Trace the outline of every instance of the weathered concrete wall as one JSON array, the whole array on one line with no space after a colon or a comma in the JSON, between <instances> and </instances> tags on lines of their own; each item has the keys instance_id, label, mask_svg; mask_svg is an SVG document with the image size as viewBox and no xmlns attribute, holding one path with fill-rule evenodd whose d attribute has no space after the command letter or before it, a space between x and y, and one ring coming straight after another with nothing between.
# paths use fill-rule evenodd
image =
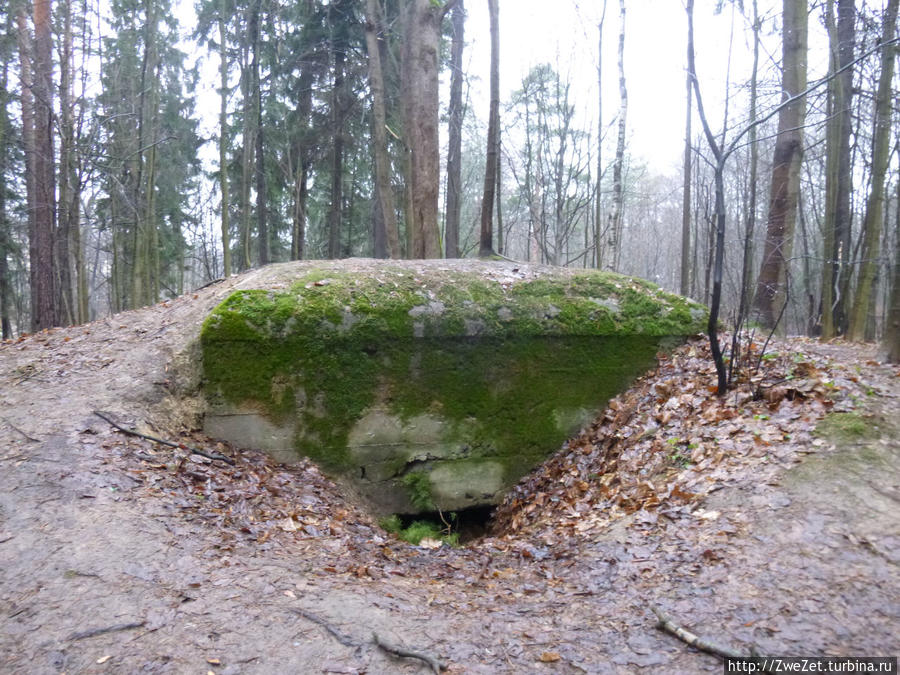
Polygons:
<instances>
[{"instance_id":1,"label":"weathered concrete wall","mask_svg":"<svg viewBox=\"0 0 900 675\"><path fill-rule=\"evenodd\" d=\"M413 512L438 508L448 511L496 502L509 487L553 451L635 377L652 366L657 351L701 330L707 314L702 307L638 279L594 272L467 261L459 267L448 261L387 262L348 261L346 269L332 262L323 268L301 264L296 280L285 289L237 291L209 316L202 333L204 391L210 407L204 425L209 434L248 447L263 448L286 462L306 454L332 473L352 480L378 513Z\"/></svg>"}]
</instances>

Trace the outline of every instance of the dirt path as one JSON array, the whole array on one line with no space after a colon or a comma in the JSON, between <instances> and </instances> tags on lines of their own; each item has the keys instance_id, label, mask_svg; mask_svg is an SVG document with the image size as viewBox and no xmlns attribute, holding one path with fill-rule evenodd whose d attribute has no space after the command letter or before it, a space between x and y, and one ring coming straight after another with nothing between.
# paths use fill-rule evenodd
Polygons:
<instances>
[{"instance_id":1,"label":"dirt path","mask_svg":"<svg viewBox=\"0 0 900 675\"><path fill-rule=\"evenodd\" d=\"M442 658L454 673L537 673L720 672L720 663L655 630L650 606L661 606L690 628L733 645L772 654L897 655L900 651L900 452L897 427L900 389L896 373L856 346L801 344L809 359L840 374L835 408L855 411L867 429L837 442L802 434L770 443L752 473L745 463L710 475L702 497L677 510L642 509L600 526L597 512L574 512L508 536L485 539L467 548L430 550L406 546L383 533L311 466L278 467L251 452L239 453L237 467L200 461L115 432L90 411L104 409L128 424L168 434L196 413L195 404L182 396L191 389L188 346L205 314L233 288L278 284L289 268L276 265L162 305L0 346L0 673L349 673L428 672L421 660L394 658L370 643L371 632ZM790 405L754 421L763 439L780 416L799 411ZM361 646L348 646L296 610L318 616Z\"/></svg>"}]
</instances>

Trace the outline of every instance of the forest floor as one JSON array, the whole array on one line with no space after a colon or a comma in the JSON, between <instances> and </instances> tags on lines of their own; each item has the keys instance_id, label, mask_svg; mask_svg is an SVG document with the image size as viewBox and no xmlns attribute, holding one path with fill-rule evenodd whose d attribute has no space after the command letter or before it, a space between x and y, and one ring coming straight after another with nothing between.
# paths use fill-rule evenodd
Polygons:
<instances>
[{"instance_id":1,"label":"forest floor","mask_svg":"<svg viewBox=\"0 0 900 675\"><path fill-rule=\"evenodd\" d=\"M205 315L233 289L280 284L289 268L277 264L153 307L121 314L84 326L53 330L0 345L0 673L412 673L430 670L421 658L399 658L374 643L372 636L440 659L451 673L721 673L721 662L656 628L655 607L695 633L741 651L780 655L900 655L900 371L877 361L874 347L796 339L770 344L758 370L721 400L709 390L715 378L703 341L688 343L615 400L600 419L514 489L498 510L494 533L460 548L411 546L386 533L310 463L282 466L253 451L230 448L181 429L197 420L190 346ZM234 466L121 433L93 413L97 409L128 427L236 458Z\"/></svg>"}]
</instances>

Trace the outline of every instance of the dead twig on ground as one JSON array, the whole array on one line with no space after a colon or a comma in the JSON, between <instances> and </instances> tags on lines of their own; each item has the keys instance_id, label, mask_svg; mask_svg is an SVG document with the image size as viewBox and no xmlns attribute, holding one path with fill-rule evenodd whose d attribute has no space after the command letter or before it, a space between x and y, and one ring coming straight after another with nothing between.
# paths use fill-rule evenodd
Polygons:
<instances>
[{"instance_id":1,"label":"dead twig on ground","mask_svg":"<svg viewBox=\"0 0 900 675\"><path fill-rule=\"evenodd\" d=\"M303 609L290 608L291 612L297 614L322 627L328 632L339 642L343 645L349 647L359 648L363 645L349 636L341 632L325 620Z\"/></svg>"},{"instance_id":2,"label":"dead twig on ground","mask_svg":"<svg viewBox=\"0 0 900 675\"><path fill-rule=\"evenodd\" d=\"M380 637L377 633L373 633L372 641L377 647L394 656L404 658L414 658L422 661L428 665L434 673L442 673L448 666L430 654L392 644ZM326 620L306 610L295 608L288 608L293 613L299 615L322 627L344 646L360 649L365 646L365 642L356 640L340 631Z\"/></svg>"},{"instance_id":3,"label":"dead twig on ground","mask_svg":"<svg viewBox=\"0 0 900 675\"><path fill-rule=\"evenodd\" d=\"M213 280L197 288L195 288L193 292L197 292L211 286L222 282L226 280L224 276Z\"/></svg>"},{"instance_id":4,"label":"dead twig on ground","mask_svg":"<svg viewBox=\"0 0 900 675\"><path fill-rule=\"evenodd\" d=\"M42 441L33 437L14 425L6 418L2 418L2 420L8 427L17 432L30 442L39 443Z\"/></svg>"},{"instance_id":5,"label":"dead twig on ground","mask_svg":"<svg viewBox=\"0 0 900 675\"><path fill-rule=\"evenodd\" d=\"M216 460L224 462L230 465L235 465L235 460L231 458L216 452L210 452L200 449L148 435L127 428L117 423L106 414L99 411L93 411L94 414L110 424L117 429L128 435L137 437L171 447L185 450L191 453L202 456L214 461Z\"/></svg>"},{"instance_id":6,"label":"dead twig on ground","mask_svg":"<svg viewBox=\"0 0 900 675\"><path fill-rule=\"evenodd\" d=\"M388 653L398 657L419 659L424 662L431 668L433 672L438 674L447 669L448 666L429 654L394 645L386 641L376 633L373 633L373 642L380 648Z\"/></svg>"},{"instance_id":7,"label":"dead twig on ground","mask_svg":"<svg viewBox=\"0 0 900 675\"><path fill-rule=\"evenodd\" d=\"M143 627L146 623L143 621L104 627L74 633L67 637L68 641L80 640L93 637L109 633L135 629Z\"/></svg>"},{"instance_id":8,"label":"dead twig on ground","mask_svg":"<svg viewBox=\"0 0 900 675\"><path fill-rule=\"evenodd\" d=\"M710 640L695 635L674 622L672 618L656 607L650 607L658 620L657 627L673 635L689 645L698 649L723 658L748 658L752 656L720 645Z\"/></svg>"}]
</instances>

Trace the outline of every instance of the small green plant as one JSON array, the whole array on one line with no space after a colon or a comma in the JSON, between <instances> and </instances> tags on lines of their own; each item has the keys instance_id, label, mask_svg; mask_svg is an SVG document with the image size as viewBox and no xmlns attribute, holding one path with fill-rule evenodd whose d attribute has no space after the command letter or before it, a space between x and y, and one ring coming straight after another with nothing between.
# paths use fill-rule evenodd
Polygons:
<instances>
[{"instance_id":1,"label":"small green plant","mask_svg":"<svg viewBox=\"0 0 900 675\"><path fill-rule=\"evenodd\" d=\"M691 463L690 457L677 452L669 456L669 459L675 464L683 468L687 468Z\"/></svg>"},{"instance_id":2,"label":"small green plant","mask_svg":"<svg viewBox=\"0 0 900 675\"><path fill-rule=\"evenodd\" d=\"M451 546L455 547L459 545L459 532L449 532L447 527L434 521L420 520L413 521L408 527L404 527L400 517L395 514L379 520L379 525L386 531L395 535L400 539L414 545L419 545L423 539L432 539L444 542ZM455 520L455 514L451 514L451 520Z\"/></svg>"},{"instance_id":3,"label":"small green plant","mask_svg":"<svg viewBox=\"0 0 900 675\"><path fill-rule=\"evenodd\" d=\"M430 478L425 473L419 472L412 472L402 476L401 481L407 490L410 502L416 509L423 511L434 510L435 507L432 496L432 491Z\"/></svg>"},{"instance_id":4,"label":"small green plant","mask_svg":"<svg viewBox=\"0 0 900 675\"><path fill-rule=\"evenodd\" d=\"M403 529L401 520L399 516L395 514L381 518L378 522L379 526L386 531L390 533L397 534Z\"/></svg>"}]
</instances>

